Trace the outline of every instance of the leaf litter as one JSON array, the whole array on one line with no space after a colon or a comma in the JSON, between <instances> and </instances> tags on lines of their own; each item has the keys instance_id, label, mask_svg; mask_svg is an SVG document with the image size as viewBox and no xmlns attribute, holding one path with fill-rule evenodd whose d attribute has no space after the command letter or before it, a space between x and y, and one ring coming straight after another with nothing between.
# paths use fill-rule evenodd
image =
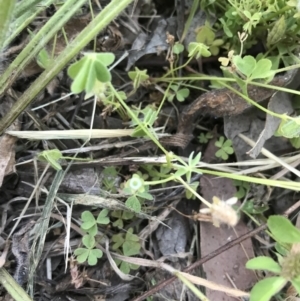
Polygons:
<instances>
[{"instance_id":1,"label":"leaf litter","mask_svg":"<svg viewBox=\"0 0 300 301\"><path fill-rule=\"evenodd\" d=\"M38 12L42 18L33 18L29 25L34 35L29 35L26 27L3 48L0 59L0 77L6 78L0 86L0 132L0 214L2 223L0 227L0 269L8 271L29 294L43 300L87 298L94 300L142 300L151 295L152 299L197 300L202 293L190 290L193 282L199 288L203 283L205 296L210 300L233 300L235 296L246 296L258 279L253 272L245 269L247 260L261 254L272 257L271 239L261 232L252 239L246 235L255 225L249 217L253 212L263 214L268 210L275 213L281 200L287 198L291 208L299 196L287 189L256 184L241 186L238 206L233 204L239 183L227 178L204 174L208 170L226 172L230 175L240 174L258 166L250 175L257 179L272 178L279 168L266 161L264 147L279 156L288 154L297 148L299 128L295 112L295 100L291 98L288 89L298 89L298 69L274 75L275 62L260 56L262 52L248 46L242 56L227 54L231 47L237 47L230 39L232 21L220 20L224 28L213 27L219 20L212 10L213 6L196 1L170 1L136 1L128 6L74 56L69 63L45 80L28 106L18 107L18 99L28 97L30 88L41 73L50 71L56 60L96 16L110 4L105 1L91 1L88 5L84 2L58 33L47 40L45 47L13 74L6 76L5 70L31 40L62 7L57 1L50 1L42 8L34 1L28 13ZM248 22L242 26L250 36L262 16L245 11ZM192 269L193 265L237 239L246 236L243 242L234 244L204 263L201 268ZM227 82L214 78L209 86L200 78L211 74L226 75L229 69L235 75ZM267 36L267 45L259 44L264 50L281 41L272 29ZM297 62L297 56L283 54L279 44L279 54L284 62ZM275 25L282 37L287 28L283 17ZM235 33L239 38L238 47L246 47L247 34ZM242 133L257 143L252 149L240 137ZM295 181L293 173L286 171L284 181ZM263 106L277 115L266 114L254 104ZM0 297L8 298L7 292L0 287ZM176 283L166 279L173 275L177 276ZM263 222L263 215L255 215L259 222ZM265 167L265 174L260 173L260 165ZM7 251L12 239L12 254ZM190 281L184 286L180 277ZM292 158L296 169L299 159ZM201 73L197 79L185 79ZM89 95L97 89L98 97ZM180 272L190 268L190 275ZM116 91L104 83L111 82ZM287 138L293 138L292 147ZM209 206L200 205L199 199ZM279 119L278 115L291 117ZM37 225L31 230L33 220ZM174 75L179 81L170 80ZM115 57L116 64L110 70ZM218 89L212 89L217 82ZM162 103L161 111L156 113Z\"/></svg>"}]
</instances>

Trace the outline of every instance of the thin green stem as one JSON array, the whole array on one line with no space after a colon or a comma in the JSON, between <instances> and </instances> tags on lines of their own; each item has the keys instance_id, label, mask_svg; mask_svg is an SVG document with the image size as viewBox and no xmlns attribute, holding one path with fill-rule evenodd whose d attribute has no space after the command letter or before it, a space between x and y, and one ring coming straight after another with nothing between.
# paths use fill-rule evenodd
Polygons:
<instances>
[{"instance_id":1,"label":"thin green stem","mask_svg":"<svg viewBox=\"0 0 300 301\"><path fill-rule=\"evenodd\" d=\"M260 105L256 102L250 98L232 87L231 86L224 83L222 83L222 85L235 93L246 100L249 103L263 111L268 114L278 118L286 120L291 118L286 115L282 114L280 114L276 113L271 111Z\"/></svg>"},{"instance_id":2,"label":"thin green stem","mask_svg":"<svg viewBox=\"0 0 300 301\"><path fill-rule=\"evenodd\" d=\"M258 178L247 176L222 172L209 170L205 169L198 168L192 171L198 173L214 175L220 177L228 178L247 182L259 184L268 186L277 187L288 189L296 191L300 191L300 185L298 182L290 181L284 181L265 179Z\"/></svg>"},{"instance_id":3,"label":"thin green stem","mask_svg":"<svg viewBox=\"0 0 300 301\"><path fill-rule=\"evenodd\" d=\"M144 184L147 185L151 186L152 185L157 185L166 183L177 179L177 177L176 177L172 174L170 177L159 180L151 181L144 181Z\"/></svg>"}]
</instances>

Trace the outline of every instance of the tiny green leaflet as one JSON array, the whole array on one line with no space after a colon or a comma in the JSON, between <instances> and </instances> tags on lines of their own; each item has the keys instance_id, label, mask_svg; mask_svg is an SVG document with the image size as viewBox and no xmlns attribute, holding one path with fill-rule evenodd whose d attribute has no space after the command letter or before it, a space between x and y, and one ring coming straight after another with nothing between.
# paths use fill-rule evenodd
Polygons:
<instances>
[{"instance_id":1,"label":"tiny green leaflet","mask_svg":"<svg viewBox=\"0 0 300 301\"><path fill-rule=\"evenodd\" d=\"M298 116L292 119L282 119L282 120L278 128L277 133L281 136L291 139L291 138L295 138L300 136L300 116Z\"/></svg>"}]
</instances>

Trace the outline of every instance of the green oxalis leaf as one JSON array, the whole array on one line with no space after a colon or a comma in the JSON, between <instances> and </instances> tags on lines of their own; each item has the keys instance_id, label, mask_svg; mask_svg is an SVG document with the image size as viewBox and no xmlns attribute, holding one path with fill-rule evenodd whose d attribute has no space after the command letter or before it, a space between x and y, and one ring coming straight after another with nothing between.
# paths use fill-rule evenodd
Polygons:
<instances>
[{"instance_id":1,"label":"green oxalis leaf","mask_svg":"<svg viewBox=\"0 0 300 301\"><path fill-rule=\"evenodd\" d=\"M90 266L96 265L98 260L99 257L100 259L103 255L103 253L101 250L97 249L91 249L79 248L75 250L74 253L76 256L76 258L79 263L83 263L87 261Z\"/></svg>"},{"instance_id":2,"label":"green oxalis leaf","mask_svg":"<svg viewBox=\"0 0 300 301\"><path fill-rule=\"evenodd\" d=\"M271 77L274 76L274 71L271 70L272 66L272 62L268 59L261 59L258 61L253 57L248 55L243 57L237 56L233 56L233 61L238 70L246 76L247 76L248 80L259 79L266 79Z\"/></svg>"},{"instance_id":3,"label":"green oxalis leaf","mask_svg":"<svg viewBox=\"0 0 300 301\"><path fill-rule=\"evenodd\" d=\"M190 93L189 89L185 88L179 89L179 85L171 85L170 88L175 93L177 100L181 102L185 100L189 95ZM174 96L173 92L168 95L168 100L171 101L173 100Z\"/></svg>"},{"instance_id":4,"label":"green oxalis leaf","mask_svg":"<svg viewBox=\"0 0 300 301\"><path fill-rule=\"evenodd\" d=\"M94 236L88 235L84 235L82 239L82 241L83 245L87 248L77 248L74 252L75 256L76 255L78 263L82 263L86 261L88 262L88 264L92 266L97 264L98 258L100 258L104 255L102 251L98 249L94 249L95 245L96 245L95 238Z\"/></svg>"},{"instance_id":5,"label":"green oxalis leaf","mask_svg":"<svg viewBox=\"0 0 300 301\"><path fill-rule=\"evenodd\" d=\"M137 235L133 234L133 228L129 228L125 235L123 232L112 236L112 240L114 243L112 247L113 251L119 249L122 245L122 250L124 255L126 256L130 256L134 255L139 254L141 246L139 241L139 237Z\"/></svg>"},{"instance_id":6,"label":"green oxalis leaf","mask_svg":"<svg viewBox=\"0 0 300 301\"><path fill-rule=\"evenodd\" d=\"M183 44L182 44L178 42L176 42L173 47L173 53L178 54L179 54L184 51L184 47Z\"/></svg>"},{"instance_id":7,"label":"green oxalis leaf","mask_svg":"<svg viewBox=\"0 0 300 301\"><path fill-rule=\"evenodd\" d=\"M114 227L122 228L124 227L124 223L123 220L129 220L133 218L134 217L134 213L126 211L118 210L112 212L111 216L117 218L117 219L113 224Z\"/></svg>"},{"instance_id":8,"label":"green oxalis leaf","mask_svg":"<svg viewBox=\"0 0 300 301\"><path fill-rule=\"evenodd\" d=\"M215 146L219 148L220 148L215 154L216 157L220 157L224 160L226 160L230 157L228 156L234 153L234 151L232 147L232 141L229 139L225 141L225 137L221 136L218 141L215 142Z\"/></svg>"},{"instance_id":9,"label":"green oxalis leaf","mask_svg":"<svg viewBox=\"0 0 300 301\"><path fill-rule=\"evenodd\" d=\"M189 95L190 93L189 89L185 88L181 89L179 89L176 94L176 97L179 102L183 102Z\"/></svg>"},{"instance_id":10,"label":"green oxalis leaf","mask_svg":"<svg viewBox=\"0 0 300 301\"><path fill-rule=\"evenodd\" d=\"M107 218L107 216L109 212L109 210L107 209L103 209L99 214L97 218L97 223L102 224L109 224L110 220L108 216Z\"/></svg>"},{"instance_id":11,"label":"green oxalis leaf","mask_svg":"<svg viewBox=\"0 0 300 301\"><path fill-rule=\"evenodd\" d=\"M85 53L84 57L83 57L78 61L72 64L68 69L68 74L73 80L71 87L72 92L77 94L83 91L90 94L93 90L97 82L98 81L102 83L111 82L111 76L110 72L107 67L112 64L115 58L114 54L110 53Z\"/></svg>"},{"instance_id":12,"label":"green oxalis leaf","mask_svg":"<svg viewBox=\"0 0 300 301\"><path fill-rule=\"evenodd\" d=\"M125 238L125 240L122 247L123 251L123 254L126 256L130 256L134 255L139 254L141 246L139 242L139 238L137 235L133 234L133 228L130 228L127 232Z\"/></svg>"},{"instance_id":13,"label":"green oxalis leaf","mask_svg":"<svg viewBox=\"0 0 300 301\"><path fill-rule=\"evenodd\" d=\"M115 250L116 250L124 243L125 239L125 238L123 233L118 233L120 234L116 234L112 236L112 242L114 242L113 246L112 244L112 249Z\"/></svg>"},{"instance_id":14,"label":"green oxalis leaf","mask_svg":"<svg viewBox=\"0 0 300 301\"><path fill-rule=\"evenodd\" d=\"M199 59L202 55L203 57L207 57L211 56L211 52L209 51L209 47L202 43L192 42L188 45L189 58L190 57L194 57L197 59Z\"/></svg>"},{"instance_id":15,"label":"green oxalis leaf","mask_svg":"<svg viewBox=\"0 0 300 301\"><path fill-rule=\"evenodd\" d=\"M198 141L202 144L204 144L208 142L209 140L213 138L213 134L210 132L206 133L205 135L205 133L201 133L198 137Z\"/></svg>"},{"instance_id":16,"label":"green oxalis leaf","mask_svg":"<svg viewBox=\"0 0 300 301\"><path fill-rule=\"evenodd\" d=\"M89 233L90 235L95 236L97 233L97 224L108 224L110 221L108 216L107 216L109 212L107 209L102 209L104 210L101 210L96 220L94 216L90 211L86 211L82 212L81 217L81 218L83 222L81 225L81 228Z\"/></svg>"}]
</instances>

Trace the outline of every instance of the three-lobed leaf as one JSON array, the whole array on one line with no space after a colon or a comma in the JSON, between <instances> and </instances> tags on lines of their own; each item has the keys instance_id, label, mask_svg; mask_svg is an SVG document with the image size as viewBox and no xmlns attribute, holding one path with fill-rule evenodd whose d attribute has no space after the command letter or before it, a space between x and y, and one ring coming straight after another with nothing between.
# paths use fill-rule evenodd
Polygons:
<instances>
[{"instance_id":1,"label":"three-lobed leaf","mask_svg":"<svg viewBox=\"0 0 300 301\"><path fill-rule=\"evenodd\" d=\"M71 65L68 69L68 74L73 80L71 87L72 92L77 94L83 91L87 93L91 93L95 87L97 82L105 83L111 81L111 76L110 72L107 67L109 65L114 61L115 56L111 53L86 53L80 60Z\"/></svg>"},{"instance_id":2,"label":"three-lobed leaf","mask_svg":"<svg viewBox=\"0 0 300 301\"><path fill-rule=\"evenodd\" d=\"M207 57L211 56L211 52L209 51L209 47L202 43L192 42L188 45L188 52L189 52L188 56L190 57L194 57L197 59L199 59L202 55L203 57Z\"/></svg>"},{"instance_id":3,"label":"three-lobed leaf","mask_svg":"<svg viewBox=\"0 0 300 301\"><path fill-rule=\"evenodd\" d=\"M77 261L80 263L84 263L87 259L89 255L89 250L85 248L77 248L74 252L74 253L76 256Z\"/></svg>"},{"instance_id":4,"label":"three-lobed leaf","mask_svg":"<svg viewBox=\"0 0 300 301\"><path fill-rule=\"evenodd\" d=\"M266 79L272 77L275 73L271 70L272 66L272 64L271 60L267 59L264 58L257 61L254 57L253 57L249 55L243 57L237 56L233 56L233 62L237 69L243 74L250 80L257 79Z\"/></svg>"}]
</instances>

